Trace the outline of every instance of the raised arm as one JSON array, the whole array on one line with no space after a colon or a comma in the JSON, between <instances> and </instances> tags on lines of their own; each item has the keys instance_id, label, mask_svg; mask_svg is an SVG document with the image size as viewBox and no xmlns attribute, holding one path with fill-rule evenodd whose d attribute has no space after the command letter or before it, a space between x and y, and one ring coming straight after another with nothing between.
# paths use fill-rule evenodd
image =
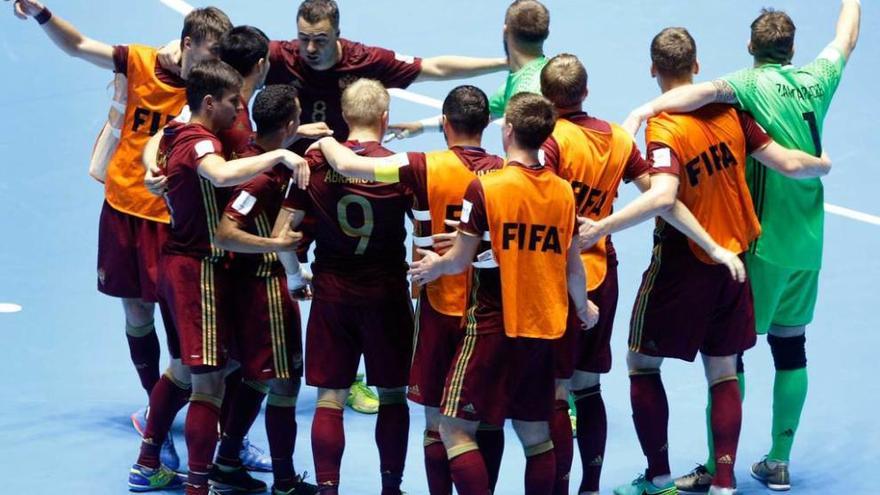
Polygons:
<instances>
[{"instance_id":1,"label":"raised arm","mask_svg":"<svg viewBox=\"0 0 880 495\"><path fill-rule=\"evenodd\" d=\"M733 87L721 78L713 81L677 87L640 106L631 112L622 125L631 135L635 135L642 123L662 112L679 113L684 113L692 111L712 103L722 103L733 104L737 103L737 98Z\"/></svg>"},{"instance_id":2,"label":"raised arm","mask_svg":"<svg viewBox=\"0 0 880 495\"><path fill-rule=\"evenodd\" d=\"M70 56L82 59L102 68L114 70L113 51L113 46L87 37L81 33L70 23L58 16L53 14L40 2L33 0L15 0L14 5L16 15L23 19L30 17L37 19L41 27L55 45Z\"/></svg>"},{"instance_id":3,"label":"raised arm","mask_svg":"<svg viewBox=\"0 0 880 495\"><path fill-rule=\"evenodd\" d=\"M836 33L831 45L840 50L846 60L855 48L859 35L860 25L861 8L859 0L843 0L836 27Z\"/></svg>"},{"instance_id":4,"label":"raised arm","mask_svg":"<svg viewBox=\"0 0 880 495\"><path fill-rule=\"evenodd\" d=\"M803 179L820 177L828 174L831 169L831 160L824 151L819 158L799 150L787 149L772 141L764 147L753 152L751 156L772 169L788 177L796 179Z\"/></svg>"},{"instance_id":5,"label":"raised arm","mask_svg":"<svg viewBox=\"0 0 880 495\"><path fill-rule=\"evenodd\" d=\"M420 73L415 81L443 80L452 79L460 79L478 76L506 69L508 65L507 58L481 58L458 56L437 56L423 59Z\"/></svg>"},{"instance_id":6,"label":"raised arm","mask_svg":"<svg viewBox=\"0 0 880 495\"><path fill-rule=\"evenodd\" d=\"M228 161L215 154L208 154L199 161L198 172L201 176L209 180L215 187L228 187L238 185L273 167L276 163L282 163L293 171L296 181L300 188L304 188L308 185L309 167L305 160L298 155L287 150L282 149L272 151L255 156Z\"/></svg>"}]
</instances>

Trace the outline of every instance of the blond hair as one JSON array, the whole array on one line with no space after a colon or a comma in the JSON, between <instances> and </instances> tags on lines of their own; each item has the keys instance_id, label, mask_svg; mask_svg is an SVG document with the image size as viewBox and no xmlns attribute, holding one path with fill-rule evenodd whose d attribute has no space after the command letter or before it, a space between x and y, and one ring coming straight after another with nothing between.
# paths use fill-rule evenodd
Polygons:
<instances>
[{"instance_id":1,"label":"blond hair","mask_svg":"<svg viewBox=\"0 0 880 495\"><path fill-rule=\"evenodd\" d=\"M388 111L390 98L388 92L379 81L368 79L358 79L343 91L341 101L343 117L350 126L371 126L380 122L384 113Z\"/></svg>"}]
</instances>

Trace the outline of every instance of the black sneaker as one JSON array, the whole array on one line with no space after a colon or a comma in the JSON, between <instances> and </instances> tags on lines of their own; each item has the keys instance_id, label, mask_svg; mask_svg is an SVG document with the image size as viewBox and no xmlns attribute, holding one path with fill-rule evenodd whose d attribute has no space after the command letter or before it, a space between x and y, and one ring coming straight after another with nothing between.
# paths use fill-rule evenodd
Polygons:
<instances>
[{"instance_id":1,"label":"black sneaker","mask_svg":"<svg viewBox=\"0 0 880 495\"><path fill-rule=\"evenodd\" d=\"M236 492L247 493L260 493L266 491L267 487L266 483L258 479L252 477L244 467L239 467L231 471L226 471L215 464L212 468L210 473L209 482L211 486L216 493L232 493Z\"/></svg>"},{"instance_id":2,"label":"black sneaker","mask_svg":"<svg viewBox=\"0 0 880 495\"><path fill-rule=\"evenodd\" d=\"M786 491L790 489L791 485L788 463L784 462L774 462L770 461L765 457L763 460L752 465L751 472L752 477L764 484L771 490L776 491Z\"/></svg>"},{"instance_id":3,"label":"black sneaker","mask_svg":"<svg viewBox=\"0 0 880 495\"><path fill-rule=\"evenodd\" d=\"M318 488L316 485L306 482L305 479L308 473L304 471L302 475L297 475L294 482L294 486L290 489L285 491L279 489L274 486L272 488L272 495L313 495L318 493Z\"/></svg>"},{"instance_id":4,"label":"black sneaker","mask_svg":"<svg viewBox=\"0 0 880 495\"><path fill-rule=\"evenodd\" d=\"M705 465L699 464L692 471L687 474L675 479L674 482L678 490L685 493L708 493L712 483L713 475L706 469ZM734 477L733 484L736 489L736 481Z\"/></svg>"}]
</instances>

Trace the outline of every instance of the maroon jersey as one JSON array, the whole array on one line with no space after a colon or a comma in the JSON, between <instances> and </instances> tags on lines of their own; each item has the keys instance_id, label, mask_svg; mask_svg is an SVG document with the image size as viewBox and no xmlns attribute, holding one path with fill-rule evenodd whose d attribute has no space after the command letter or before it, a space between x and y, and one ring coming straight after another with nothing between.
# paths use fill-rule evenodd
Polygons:
<instances>
[{"instance_id":1,"label":"maroon jersey","mask_svg":"<svg viewBox=\"0 0 880 495\"><path fill-rule=\"evenodd\" d=\"M278 164L272 169L235 188L231 195L231 199L226 206L224 213L227 217L234 221L248 233L262 237L271 237L274 224L286 194L292 171L282 164ZM239 253L235 255L234 262L236 267L241 268L242 272L259 277L269 277L285 274L276 252L258 254L249 254ZM250 157L265 153L264 149L251 140L241 152L240 157Z\"/></svg>"},{"instance_id":2,"label":"maroon jersey","mask_svg":"<svg viewBox=\"0 0 880 495\"><path fill-rule=\"evenodd\" d=\"M184 124L173 122L167 127L160 143L159 164L164 167L168 187L165 197L171 219L171 225L169 237L163 248L163 252L204 258L211 257L219 260L223 255L223 251L213 247L213 236L220 217L220 209L225 204L218 201L217 191L210 181L200 176L197 169L200 160L210 154L223 155L222 143L211 131L199 124Z\"/></svg>"},{"instance_id":3,"label":"maroon jersey","mask_svg":"<svg viewBox=\"0 0 880 495\"><path fill-rule=\"evenodd\" d=\"M360 78L376 79L388 88L407 88L421 72L421 59L401 56L390 50L368 46L340 38L341 60L329 70L317 71L308 66L299 55L299 40L270 42L269 59L271 65L266 84L292 84L298 89L302 113L301 120L303 124L323 121L334 130L334 137L342 142L348 138L349 129L342 116L341 105L341 95L346 86Z\"/></svg>"},{"instance_id":4,"label":"maroon jersey","mask_svg":"<svg viewBox=\"0 0 880 495\"><path fill-rule=\"evenodd\" d=\"M114 65L114 72L127 76L129 47L125 45L114 45L112 54ZM171 86L181 88L185 87L186 82L180 76L165 69L157 62L155 66L155 74L158 80ZM153 133L158 132L158 127Z\"/></svg>"},{"instance_id":5,"label":"maroon jersey","mask_svg":"<svg viewBox=\"0 0 880 495\"><path fill-rule=\"evenodd\" d=\"M251 155L243 155L248 151L252 138L254 132L251 121L248 106L248 102L241 98L242 110L237 113L235 121L231 127L218 132L217 136L222 143L227 159L232 160L244 156L253 156Z\"/></svg>"},{"instance_id":6,"label":"maroon jersey","mask_svg":"<svg viewBox=\"0 0 880 495\"><path fill-rule=\"evenodd\" d=\"M407 290L404 216L412 203L412 196L406 188L398 184L387 184L343 177L331 168L319 151L306 154L311 167L311 176L307 190L289 188L284 207L304 211L315 218L315 260L312 265L314 298L349 304L368 303L398 295L400 290ZM346 141L345 145L360 155L376 157L391 156L391 152L375 142Z\"/></svg>"}]
</instances>

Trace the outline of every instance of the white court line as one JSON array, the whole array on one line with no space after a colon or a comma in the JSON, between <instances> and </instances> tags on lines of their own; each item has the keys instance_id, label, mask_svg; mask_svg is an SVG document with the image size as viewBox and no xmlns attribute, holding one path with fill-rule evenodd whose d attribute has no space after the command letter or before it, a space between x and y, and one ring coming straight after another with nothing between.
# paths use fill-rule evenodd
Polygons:
<instances>
[{"instance_id":1,"label":"white court line","mask_svg":"<svg viewBox=\"0 0 880 495\"><path fill-rule=\"evenodd\" d=\"M0 303L0 313L14 313L22 311L22 306L14 303L7 303L3 302L5 303Z\"/></svg>"},{"instance_id":2,"label":"white court line","mask_svg":"<svg viewBox=\"0 0 880 495\"><path fill-rule=\"evenodd\" d=\"M825 212L866 223L880 226L880 216L873 215L828 203L824 203ZM396 88L389 89L389 94L403 100L437 109L442 109L442 101L437 99L402 89ZM183 15L187 14L194 9L192 6L183 0L159 0L161 3ZM501 118L492 122L497 125L501 124Z\"/></svg>"}]
</instances>

